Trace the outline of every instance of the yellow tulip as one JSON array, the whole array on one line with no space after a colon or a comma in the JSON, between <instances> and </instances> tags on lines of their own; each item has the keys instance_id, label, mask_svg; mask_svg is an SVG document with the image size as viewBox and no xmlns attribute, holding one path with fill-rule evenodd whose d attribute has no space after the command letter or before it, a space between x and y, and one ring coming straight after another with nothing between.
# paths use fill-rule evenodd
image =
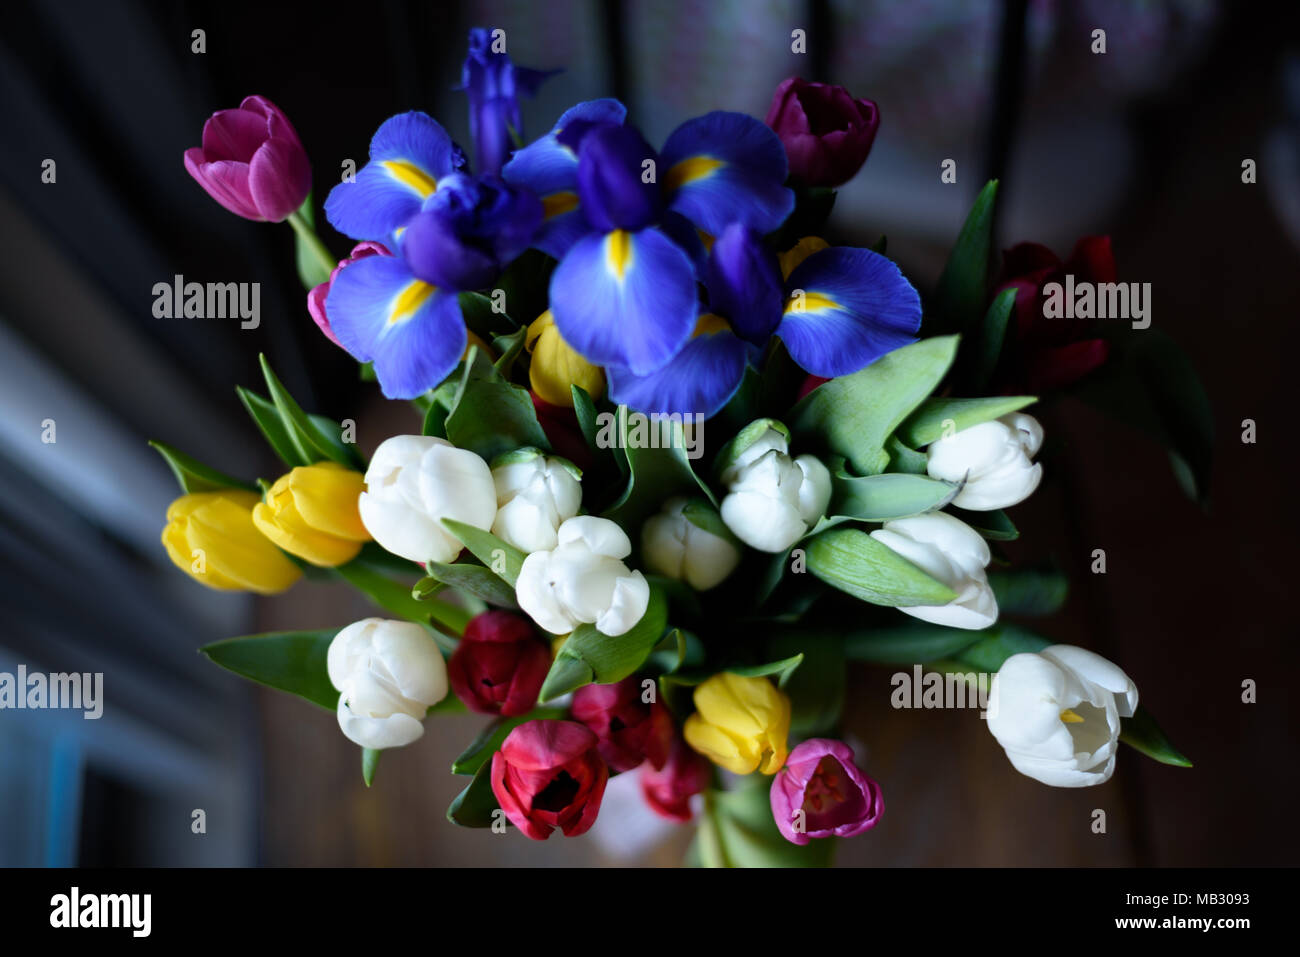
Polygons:
<instances>
[{"instance_id":1,"label":"yellow tulip","mask_svg":"<svg viewBox=\"0 0 1300 957\"><path fill-rule=\"evenodd\" d=\"M529 372L530 383L534 392L544 401L554 406L573 407L571 386L576 384L585 390L593 399L602 396L606 380L601 369L587 361L563 339L548 309L528 327L525 343L532 356Z\"/></svg>"},{"instance_id":2,"label":"yellow tulip","mask_svg":"<svg viewBox=\"0 0 1300 957\"><path fill-rule=\"evenodd\" d=\"M358 499L365 486L363 475L332 462L325 462L314 465L296 468L276 481L267 494L265 502L257 504L252 511L252 518L258 530L276 545L314 565L330 568L344 564L356 556L364 542L371 538L361 520L358 508Z\"/></svg>"},{"instance_id":3,"label":"yellow tulip","mask_svg":"<svg viewBox=\"0 0 1300 957\"><path fill-rule=\"evenodd\" d=\"M302 575L300 569L258 531L252 519L252 508L259 503L259 496L252 491L224 490L184 495L172 502L167 511L167 524L162 533L162 542L173 562L202 585L221 590L246 590L269 594L285 591Z\"/></svg>"},{"instance_id":4,"label":"yellow tulip","mask_svg":"<svg viewBox=\"0 0 1300 957\"><path fill-rule=\"evenodd\" d=\"M803 261L816 252L828 248L828 243L819 237L811 236L800 239L797 244L778 256L782 272L783 278L788 279L790 275Z\"/></svg>"},{"instance_id":5,"label":"yellow tulip","mask_svg":"<svg viewBox=\"0 0 1300 957\"><path fill-rule=\"evenodd\" d=\"M776 774L784 765L788 754L787 741L791 718L789 698L765 678L752 678L724 672L714 675L695 688L694 694L695 712L686 720L683 731L687 744L716 764L736 774L745 775L758 770L765 774Z\"/></svg>"}]
</instances>

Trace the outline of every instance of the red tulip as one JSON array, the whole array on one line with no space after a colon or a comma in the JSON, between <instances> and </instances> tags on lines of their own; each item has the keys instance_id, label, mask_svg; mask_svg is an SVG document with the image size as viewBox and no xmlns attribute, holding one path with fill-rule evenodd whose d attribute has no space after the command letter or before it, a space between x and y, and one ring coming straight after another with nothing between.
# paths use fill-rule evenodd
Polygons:
<instances>
[{"instance_id":1,"label":"red tulip","mask_svg":"<svg viewBox=\"0 0 1300 957\"><path fill-rule=\"evenodd\" d=\"M223 110L213 114L204 125L201 147L188 149L183 156L186 169L215 200L231 212L254 221L283 221L303 204L311 188L311 171L307 156L293 126L281 110L263 96L251 96L244 99L239 108Z\"/></svg>"},{"instance_id":2,"label":"red tulip","mask_svg":"<svg viewBox=\"0 0 1300 957\"><path fill-rule=\"evenodd\" d=\"M777 88L765 119L766 124L775 131L786 148L791 176L812 187L837 187L851 179L863 165L871 149L879 124L879 112L875 102L855 98L843 87L805 81L794 76L783 81Z\"/></svg>"},{"instance_id":3,"label":"red tulip","mask_svg":"<svg viewBox=\"0 0 1300 957\"><path fill-rule=\"evenodd\" d=\"M488 611L473 618L468 624L460 643L448 662L448 676L456 696L473 711L508 716L522 715L532 709L550 666L551 658L549 649L537 636L530 623L522 617L503 611Z\"/></svg>"},{"instance_id":4,"label":"red tulip","mask_svg":"<svg viewBox=\"0 0 1300 957\"><path fill-rule=\"evenodd\" d=\"M1079 380L1105 363L1110 350L1106 340L1090 336L1094 323L1085 319L1058 319L1045 317L1043 287L1050 282L1063 282L1066 274L1072 274L1077 282L1106 283L1116 282L1116 269L1109 237L1086 237L1078 241L1069 260L1062 262L1050 249L1035 243L1022 243L1003 253L1003 270L994 294L1012 287L1016 292L1013 326L1008 330L1010 357L999 378L997 385L1002 392L1041 394L1061 389Z\"/></svg>"},{"instance_id":5,"label":"red tulip","mask_svg":"<svg viewBox=\"0 0 1300 957\"><path fill-rule=\"evenodd\" d=\"M694 750L679 736L675 736L668 759L661 770L657 770L650 766L643 767L640 773L640 783L645 800L652 810L664 817L683 822L691 820L690 798L702 792L708 784L711 770L708 760Z\"/></svg>"},{"instance_id":6,"label":"red tulip","mask_svg":"<svg viewBox=\"0 0 1300 957\"><path fill-rule=\"evenodd\" d=\"M574 692L571 710L573 717L584 724L598 736L598 751L612 769L618 772L630 770L648 761L653 768L662 768L667 760L674 732L671 717L665 708L656 700L647 703L643 700L641 684L634 676L613 684L588 684Z\"/></svg>"},{"instance_id":7,"label":"red tulip","mask_svg":"<svg viewBox=\"0 0 1300 957\"><path fill-rule=\"evenodd\" d=\"M597 736L583 725L571 721L538 719L521 724L509 734L492 760L491 785L499 805L509 820L531 839L546 840L557 826L567 836L576 836L586 832L595 821L610 771L596 750Z\"/></svg>"}]
</instances>

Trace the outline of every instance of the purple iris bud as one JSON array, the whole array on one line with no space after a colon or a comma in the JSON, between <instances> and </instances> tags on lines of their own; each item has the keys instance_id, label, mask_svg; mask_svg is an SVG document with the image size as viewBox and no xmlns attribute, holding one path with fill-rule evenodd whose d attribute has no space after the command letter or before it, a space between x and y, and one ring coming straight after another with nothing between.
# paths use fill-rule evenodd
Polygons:
<instances>
[{"instance_id":1,"label":"purple iris bud","mask_svg":"<svg viewBox=\"0 0 1300 957\"><path fill-rule=\"evenodd\" d=\"M770 793L770 802L775 822L782 835L794 844L805 845L813 838L852 836L876 826L883 811L883 799L879 785L856 767L851 749L841 742L829 739L810 739L795 747L788 756L785 767L774 777Z\"/></svg>"},{"instance_id":2,"label":"purple iris bud","mask_svg":"<svg viewBox=\"0 0 1300 957\"><path fill-rule=\"evenodd\" d=\"M782 318L783 300L783 284L778 261L764 243L758 231L738 223L732 223L716 238L707 263L705 280L711 311L727 319L737 335L757 345L765 345Z\"/></svg>"},{"instance_id":3,"label":"purple iris bud","mask_svg":"<svg viewBox=\"0 0 1300 957\"><path fill-rule=\"evenodd\" d=\"M590 225L600 232L620 230L636 231L657 222L662 210L661 194L657 179L658 155L634 127L597 123L581 136L577 176L580 205Z\"/></svg>"},{"instance_id":4,"label":"purple iris bud","mask_svg":"<svg viewBox=\"0 0 1300 957\"><path fill-rule=\"evenodd\" d=\"M228 210L249 220L280 222L303 205L311 186L311 171L307 156L296 132L285 114L264 96L248 96L238 108L218 111L204 123L202 146L185 150L184 161L187 171L215 200Z\"/></svg>"},{"instance_id":5,"label":"purple iris bud","mask_svg":"<svg viewBox=\"0 0 1300 957\"><path fill-rule=\"evenodd\" d=\"M498 174L513 150L512 133L522 136L522 123L519 96L533 96L543 81L557 71L542 71L516 66L505 51L505 31L472 28L469 33L468 54L463 64L461 89L468 94L470 109L470 126L479 171L488 174Z\"/></svg>"},{"instance_id":6,"label":"purple iris bud","mask_svg":"<svg viewBox=\"0 0 1300 957\"><path fill-rule=\"evenodd\" d=\"M400 238L401 253L415 277L444 289L459 291L482 289L492 283L504 267L527 248L543 219L542 202L530 191L514 188L495 176L473 178L459 172L443 177L437 189L407 225Z\"/></svg>"}]
</instances>

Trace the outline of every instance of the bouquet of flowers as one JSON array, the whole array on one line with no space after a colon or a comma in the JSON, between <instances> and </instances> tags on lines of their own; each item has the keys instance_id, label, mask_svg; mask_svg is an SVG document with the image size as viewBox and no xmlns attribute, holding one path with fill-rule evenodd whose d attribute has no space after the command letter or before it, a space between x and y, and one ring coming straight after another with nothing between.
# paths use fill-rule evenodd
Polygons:
<instances>
[{"instance_id":1,"label":"bouquet of flowers","mask_svg":"<svg viewBox=\"0 0 1300 957\"><path fill-rule=\"evenodd\" d=\"M990 730L1017 770L1052 786L1082 787L1109 779L1121 740L1160 762L1187 765L1139 703L1136 685L1115 663L1002 620L1052 612L1064 601L1065 581L1053 570L1011 568L998 544L1019 535L1005 510L1030 496L1042 477L1043 428L1027 407L1073 383L1119 382L1134 368L1159 370L1144 394L1157 420L1174 382L1204 403L1185 360L1161 346L1159 363L1086 320L1053 320L1043 304L1061 275L1114 282L1109 240L1085 239L1067 264L1039 245L1010 250L999 283L989 284L993 181L978 196L935 291L924 301L878 241L872 249L833 245L819 237L839 187L862 168L880 123L876 105L838 88L791 78L778 87L766 120L720 111L685 121L656 149L612 98L576 104L533 142L523 141L520 102L549 75L512 64L498 31L472 30L464 71L477 169L433 117L414 111L391 117L373 134L368 162L330 190L322 211L332 228L357 243L341 262L317 238L308 158L286 114L260 95L212 116L185 166L218 203L251 221L291 222L310 316L389 399L412 402L424 419L420 434L387 437L366 462L351 427L303 410L262 358L266 389L236 392L285 469L274 481L237 479L157 442L181 484L161 539L176 566L207 587L275 595L305 577L347 581L384 614L331 629L233 637L202 649L218 665L336 712L343 735L360 746L368 786L383 750L413 744L441 712L471 710L491 718L450 769L467 780L446 814L457 825L516 830L531 839L584 834L596 819L611 775L636 775L648 806L668 819L699 822L691 858L706 865L826 864L835 840L871 830L883 813L882 787L838 733L850 661L924 668L925 694L977 694ZM1205 474L1201 447L1186 428L1164 432L1195 489Z\"/></svg>"}]
</instances>

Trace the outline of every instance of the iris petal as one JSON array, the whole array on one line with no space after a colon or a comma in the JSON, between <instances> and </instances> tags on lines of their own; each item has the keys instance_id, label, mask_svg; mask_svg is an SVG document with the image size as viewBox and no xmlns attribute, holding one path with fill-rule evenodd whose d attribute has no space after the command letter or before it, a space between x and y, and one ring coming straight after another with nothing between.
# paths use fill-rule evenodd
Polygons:
<instances>
[{"instance_id":1,"label":"iris petal","mask_svg":"<svg viewBox=\"0 0 1300 957\"><path fill-rule=\"evenodd\" d=\"M787 174L786 152L773 130L746 114L718 111L685 122L670 135L661 154L661 181L670 205L710 235L719 235L728 224L738 222L764 233L776 229L794 208L794 193L783 185Z\"/></svg>"},{"instance_id":2,"label":"iris petal","mask_svg":"<svg viewBox=\"0 0 1300 957\"><path fill-rule=\"evenodd\" d=\"M563 338L589 360L601 365L624 366L641 376L662 366L683 346L694 327L697 305L694 269L688 257L671 240L653 228L635 232L620 231L588 235L574 245L552 274L549 291L552 314Z\"/></svg>"},{"instance_id":3,"label":"iris petal","mask_svg":"<svg viewBox=\"0 0 1300 957\"><path fill-rule=\"evenodd\" d=\"M812 374L828 378L853 373L888 352L914 341L922 319L919 295L892 260L866 249L834 247L815 253L793 271L786 283L786 310L776 331L799 366Z\"/></svg>"},{"instance_id":4,"label":"iris petal","mask_svg":"<svg viewBox=\"0 0 1300 957\"><path fill-rule=\"evenodd\" d=\"M737 333L752 343L764 345L781 320L783 295L778 260L764 244L761 235L756 231L737 223L729 226L717 238L712 247L705 276L710 305L714 311L728 319Z\"/></svg>"},{"instance_id":5,"label":"iris petal","mask_svg":"<svg viewBox=\"0 0 1300 957\"><path fill-rule=\"evenodd\" d=\"M336 276L325 304L333 330L346 350L361 361L373 361L384 396L395 399L412 399L440 383L455 367L466 347L467 335L456 295L418 280L400 258L376 256L355 261Z\"/></svg>"},{"instance_id":6,"label":"iris petal","mask_svg":"<svg viewBox=\"0 0 1300 957\"><path fill-rule=\"evenodd\" d=\"M726 405L741 383L746 365L746 348L744 343L728 330L693 338L664 367L647 375L638 376L625 369L610 366L607 370L611 400L643 413L713 415Z\"/></svg>"},{"instance_id":7,"label":"iris petal","mask_svg":"<svg viewBox=\"0 0 1300 957\"><path fill-rule=\"evenodd\" d=\"M332 189L325 205L327 220L339 231L357 240L391 241L394 232L421 208L421 204L435 191L438 179L464 167L466 161L463 153L441 126L425 113L412 111L392 117L380 126L371 141L369 162L357 174L354 181L341 183Z\"/></svg>"}]
</instances>

